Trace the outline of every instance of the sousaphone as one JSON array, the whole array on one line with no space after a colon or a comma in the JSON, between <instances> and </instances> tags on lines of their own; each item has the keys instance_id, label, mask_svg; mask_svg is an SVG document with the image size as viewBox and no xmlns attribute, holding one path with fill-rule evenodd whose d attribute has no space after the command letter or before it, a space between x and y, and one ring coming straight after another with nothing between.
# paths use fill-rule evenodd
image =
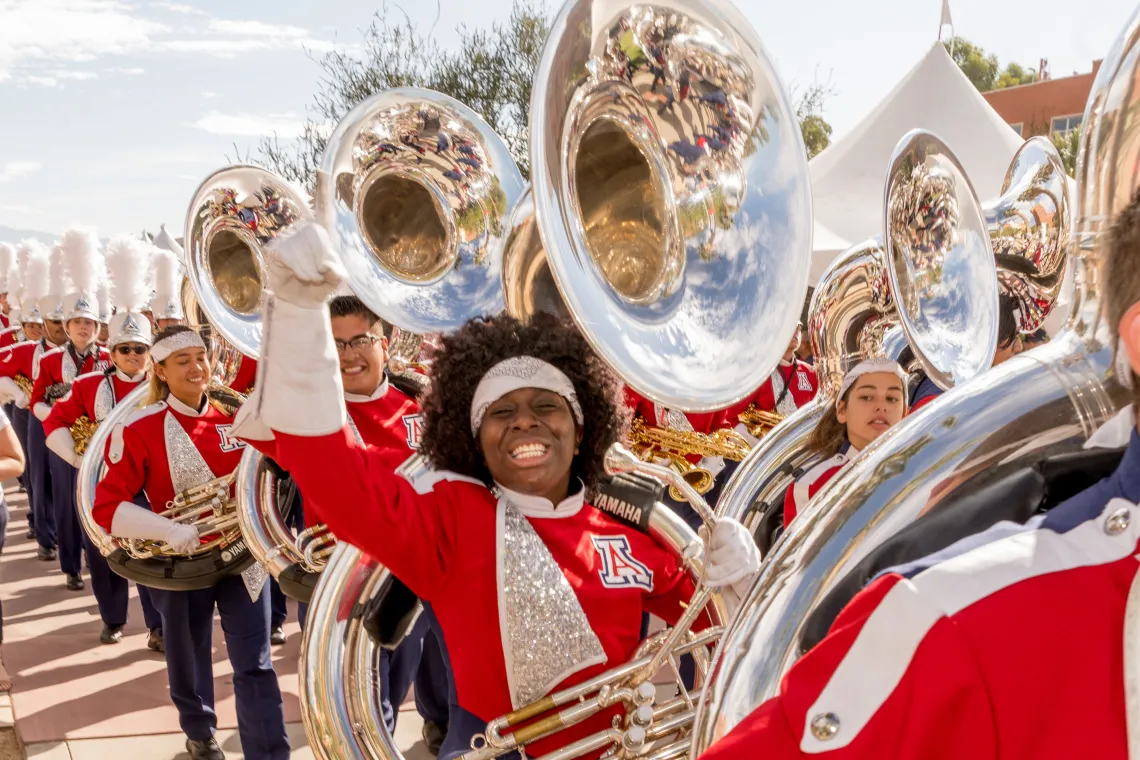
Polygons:
<instances>
[{"instance_id":1,"label":"sousaphone","mask_svg":"<svg viewBox=\"0 0 1140 760\"><path fill-rule=\"evenodd\" d=\"M515 203L501 268L508 309L524 319L536 308L565 308L601 355L639 392L678 409L718 409L735 402L759 384L776 365L783 348L769 343L770 333L789 333L803 302L810 249L811 210L806 155L791 104L760 41L740 13L730 3L675 0L656 6L608 5L592 0L571 0L556 16L537 73L530 121L533 213L520 201ZM375 675L380 645L363 633L362 602L384 583L376 563L344 544L338 546L312 597L300 665L303 714L312 745L323 759L400 757L380 718ZM619 663L592 682L493 720L465 758L498 758L613 698L632 707L628 723L587 739L559 755L568 758L616 745L663 757L685 757L691 713L690 693L656 706L647 673L692 648L703 671L702 651L714 645L717 633L693 638L684 621L670 633L650 641L634 663ZM700 544L692 530L663 508L649 529L700 580ZM702 503L683 480L614 451L608 463L615 471L651 472ZM350 230L356 223L340 190L336 214L326 218ZM710 599L716 609L719 595L703 587L689 607L695 615ZM369 276L378 264L349 252L347 262ZM325 195L342 183L322 174Z\"/></svg>"},{"instance_id":2,"label":"sousaphone","mask_svg":"<svg viewBox=\"0 0 1140 760\"><path fill-rule=\"evenodd\" d=\"M1116 380L1110 332L1101 315L1099 257L1103 234L1140 188L1135 168L1140 164L1140 140L1130 115L1140 108L1140 12L1136 10L1101 65L1083 117L1076 181L1076 232L1069 249L1075 266L1074 304L1067 326L1046 344L1014 357L988 373L951 389L935 403L910 416L863 452L860 464L839 474L816 495L803 525L778 543L721 647L711 683L702 696L692 748L697 755L778 690L781 677L815 639L808 636L810 625L824 631L829 621L817 619L821 603L858 564L903 529L920 530L946 504L963 503L954 498L1006 474L1023 470L1057 455L1078 452L1102 424L1131 403L1131 392ZM926 536L928 549L938 536ZM1000 515L1003 504L990 505Z\"/></svg>"},{"instance_id":3,"label":"sousaphone","mask_svg":"<svg viewBox=\"0 0 1140 760\"><path fill-rule=\"evenodd\" d=\"M208 394L212 402L234 411L243 399L227 387L235 378L242 356L256 357L260 351L260 304L263 287L263 247L294 222L310 217L303 195L273 175L257 167L239 166L216 171L201 184L190 205L187 218L186 280L183 286L183 306L188 322L204 336L214 370ZM254 560L242 535L235 501L228 496L235 476L219 479L207 486L175 497L171 519L197 524L201 534L218 536L189 555L179 555L164 545L111 538L92 518L95 489L104 469L103 454L115 428L127 424L148 392L145 383L117 404L91 437L87 448L96 454L85 456L79 470L77 501L82 526L116 573L152 588L187 590L214 585L219 578L245 570Z\"/></svg>"},{"instance_id":4,"label":"sousaphone","mask_svg":"<svg viewBox=\"0 0 1140 760\"><path fill-rule=\"evenodd\" d=\"M897 358L899 334L922 368L941 388L949 388L989 370L995 349L997 329L997 273L981 204L955 155L937 136L917 129L900 139L887 166L881 234L840 254L827 269L813 294L807 326L813 343L821 387L816 397L762 438L723 489L717 512L743 521L753 527L762 550L769 548L787 486L813 457L806 444L821 418L835 403L845 373L865 357Z\"/></svg>"}]
</instances>

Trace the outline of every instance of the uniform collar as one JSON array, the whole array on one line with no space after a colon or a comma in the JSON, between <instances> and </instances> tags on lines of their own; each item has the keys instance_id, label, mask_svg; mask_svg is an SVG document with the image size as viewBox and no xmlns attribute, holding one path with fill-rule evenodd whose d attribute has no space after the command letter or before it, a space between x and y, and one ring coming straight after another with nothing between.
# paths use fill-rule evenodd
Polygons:
<instances>
[{"instance_id":1,"label":"uniform collar","mask_svg":"<svg viewBox=\"0 0 1140 760\"><path fill-rule=\"evenodd\" d=\"M504 487L496 483L496 488L501 497L505 499L524 515L533 518L562 518L574 516L580 511L584 504L585 489L582 481L577 479L578 490L570 495L556 506L547 498L538 496L523 494Z\"/></svg>"},{"instance_id":2,"label":"uniform collar","mask_svg":"<svg viewBox=\"0 0 1140 760\"><path fill-rule=\"evenodd\" d=\"M168 406L177 413L190 417L199 417L203 416L208 408L208 399L204 397L201 410L196 410L183 403L172 394L168 394L166 401Z\"/></svg>"},{"instance_id":3,"label":"uniform collar","mask_svg":"<svg viewBox=\"0 0 1140 760\"><path fill-rule=\"evenodd\" d=\"M846 436L838 451L837 455L841 456L847 459L851 458L859 454L860 450L855 448Z\"/></svg>"},{"instance_id":4,"label":"uniform collar","mask_svg":"<svg viewBox=\"0 0 1140 760\"><path fill-rule=\"evenodd\" d=\"M1117 469L1111 477L1116 483L1123 498L1134 503L1140 503L1140 434L1134 426L1131 432L1129 442L1122 459Z\"/></svg>"},{"instance_id":5,"label":"uniform collar","mask_svg":"<svg viewBox=\"0 0 1140 760\"><path fill-rule=\"evenodd\" d=\"M124 382L134 383L141 382L146 376L146 369L133 376L127 375L115 366L114 374L117 378Z\"/></svg>"},{"instance_id":6,"label":"uniform collar","mask_svg":"<svg viewBox=\"0 0 1140 760\"><path fill-rule=\"evenodd\" d=\"M349 403L364 403L377 400L384 397L387 394L389 386L387 375L384 375L382 381L374 392L370 396L366 396L344 392L344 400Z\"/></svg>"}]
</instances>

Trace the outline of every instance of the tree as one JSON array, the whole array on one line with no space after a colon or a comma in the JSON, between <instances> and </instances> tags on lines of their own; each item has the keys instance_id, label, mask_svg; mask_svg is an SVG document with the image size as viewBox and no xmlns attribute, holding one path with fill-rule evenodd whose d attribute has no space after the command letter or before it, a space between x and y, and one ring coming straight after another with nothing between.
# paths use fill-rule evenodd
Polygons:
<instances>
[{"instance_id":1,"label":"tree","mask_svg":"<svg viewBox=\"0 0 1140 760\"><path fill-rule=\"evenodd\" d=\"M534 73L550 24L536 0L517 0L507 23L493 23L490 29L458 28L460 40L456 52L445 51L428 35L421 34L406 16L395 22L380 10L364 33L363 54L359 57L334 49L317 61L325 73L320 89L315 96L302 132L296 143L283 145L276 136L262 140L255 161L281 176L311 188L331 129L357 104L379 91L399 87L424 87L450 95L479 113L507 143L524 176L529 176L527 120Z\"/></svg>"},{"instance_id":2,"label":"tree","mask_svg":"<svg viewBox=\"0 0 1140 760\"><path fill-rule=\"evenodd\" d=\"M833 127L821 116L827 98L836 93L829 81L822 83L818 80L797 95L794 92L796 115L800 122L801 130L809 159L813 158L829 146Z\"/></svg>"},{"instance_id":3,"label":"tree","mask_svg":"<svg viewBox=\"0 0 1140 760\"><path fill-rule=\"evenodd\" d=\"M961 37L955 37L943 43L954 61L975 87L981 92L1027 84L1037 81L1038 73L1033 69L1024 67L1015 62L1010 62L1002 70L996 54L988 54L980 47Z\"/></svg>"}]
</instances>

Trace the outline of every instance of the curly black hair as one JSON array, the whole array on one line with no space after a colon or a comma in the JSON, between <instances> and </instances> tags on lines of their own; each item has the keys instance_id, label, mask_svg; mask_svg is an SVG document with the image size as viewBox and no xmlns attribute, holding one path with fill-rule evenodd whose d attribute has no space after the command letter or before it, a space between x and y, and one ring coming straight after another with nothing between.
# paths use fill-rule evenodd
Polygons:
<instances>
[{"instance_id":1,"label":"curly black hair","mask_svg":"<svg viewBox=\"0 0 1140 760\"><path fill-rule=\"evenodd\" d=\"M434 468L471 476L491 485L492 477L470 429L470 409L477 385L490 368L506 359L522 355L537 357L560 369L571 380L584 416L582 439L571 465L571 475L581 478L589 489L604 476L603 456L610 445L622 438L629 424L629 412L622 400L622 385L614 373L590 347L583 335L570 323L541 312L525 323L505 314L473 319L454 333L442 336L432 361L432 387L422 402L423 432L420 451Z\"/></svg>"}]
</instances>

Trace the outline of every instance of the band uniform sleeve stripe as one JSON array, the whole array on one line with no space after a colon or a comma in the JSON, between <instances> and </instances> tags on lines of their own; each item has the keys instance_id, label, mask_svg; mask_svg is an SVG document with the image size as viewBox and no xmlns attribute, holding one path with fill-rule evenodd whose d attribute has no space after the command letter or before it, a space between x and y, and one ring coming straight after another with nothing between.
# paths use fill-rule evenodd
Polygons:
<instances>
[{"instance_id":1,"label":"band uniform sleeve stripe","mask_svg":"<svg viewBox=\"0 0 1140 760\"><path fill-rule=\"evenodd\" d=\"M1133 553L1140 536L1140 508L1122 499L1113 499L1106 504L1097 517L1066 533L1056 533L1046 528L1021 532L990 543L931 568L910 579L899 579L872 613L814 704L807 710L801 736L800 749L806 754L819 754L845 747L858 735L899 684L922 640L939 619L952 616L973 604L1018 583L1051 573L1119 561ZM809 729L814 716L831 712L840 718L839 733L821 742ZM1126 530L1111 536L1105 529L1106 516L1126 508L1131 516Z\"/></svg>"}]
</instances>

